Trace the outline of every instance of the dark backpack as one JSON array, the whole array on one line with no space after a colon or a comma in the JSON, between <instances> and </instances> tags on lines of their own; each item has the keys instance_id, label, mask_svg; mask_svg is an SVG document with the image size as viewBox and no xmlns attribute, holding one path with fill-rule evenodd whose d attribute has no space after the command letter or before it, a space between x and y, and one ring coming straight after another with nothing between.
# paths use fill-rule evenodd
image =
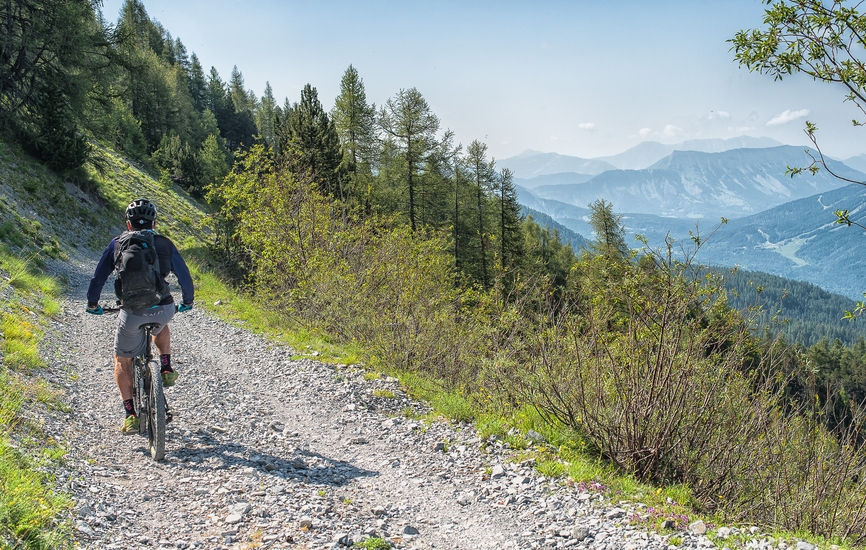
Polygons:
<instances>
[{"instance_id":1,"label":"dark backpack","mask_svg":"<svg viewBox=\"0 0 866 550\"><path fill-rule=\"evenodd\" d=\"M158 254L154 242L154 235L152 231L126 231L116 239L114 251L114 264L117 275L115 282L115 291L123 306L133 309L143 309L158 305L163 298L168 294L169 290L164 280L160 274Z\"/></svg>"}]
</instances>

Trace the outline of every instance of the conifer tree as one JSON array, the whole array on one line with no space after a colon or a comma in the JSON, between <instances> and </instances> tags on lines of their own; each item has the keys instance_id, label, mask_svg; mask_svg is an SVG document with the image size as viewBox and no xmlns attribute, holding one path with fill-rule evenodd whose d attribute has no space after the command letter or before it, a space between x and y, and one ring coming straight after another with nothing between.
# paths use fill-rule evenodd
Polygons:
<instances>
[{"instance_id":1,"label":"conifer tree","mask_svg":"<svg viewBox=\"0 0 866 550\"><path fill-rule=\"evenodd\" d=\"M418 193L419 175L429 156L436 148L436 134L439 129L439 119L431 111L426 101L417 89L412 88L408 90L401 89L395 97L388 100L379 115L380 125L384 132L393 139L405 163L405 181L408 192L408 211L411 228L413 232L417 230L418 208L417 197Z\"/></svg>"},{"instance_id":2,"label":"conifer tree","mask_svg":"<svg viewBox=\"0 0 866 550\"><path fill-rule=\"evenodd\" d=\"M88 145L78 130L90 122L83 112L101 84L101 74L109 58L110 39L107 29L100 25L94 13L94 3L87 0L7 0L0 9L2 25L0 36L0 129L9 136L18 139L25 147L50 163L52 167L61 171L79 166L86 156Z\"/></svg>"},{"instance_id":3,"label":"conifer tree","mask_svg":"<svg viewBox=\"0 0 866 550\"><path fill-rule=\"evenodd\" d=\"M335 125L319 101L316 88L307 83L301 94L301 102L286 107L285 120L276 130L283 135L275 139L280 146L277 152L279 157L297 177L306 177L317 183L323 192L345 200L340 169L342 153Z\"/></svg>"},{"instance_id":4,"label":"conifer tree","mask_svg":"<svg viewBox=\"0 0 866 550\"><path fill-rule=\"evenodd\" d=\"M516 187L513 182L513 171L505 167L500 173L497 184L500 192L499 200L500 212L500 239L501 263L503 267L518 263L521 255L521 241L520 237L521 217L521 208L518 200Z\"/></svg>"},{"instance_id":5,"label":"conifer tree","mask_svg":"<svg viewBox=\"0 0 866 550\"><path fill-rule=\"evenodd\" d=\"M621 261L627 258L629 254L629 248L625 241L625 230L621 223L622 215L613 214L613 205L602 198L590 204L591 216L590 222L595 234L595 240L591 246L595 253L613 261Z\"/></svg>"},{"instance_id":6,"label":"conifer tree","mask_svg":"<svg viewBox=\"0 0 866 550\"><path fill-rule=\"evenodd\" d=\"M274 144L274 131L276 112L277 106L270 83L266 82L265 90L255 115L255 120L258 131L264 141L267 145L272 147Z\"/></svg>"},{"instance_id":7,"label":"conifer tree","mask_svg":"<svg viewBox=\"0 0 866 550\"><path fill-rule=\"evenodd\" d=\"M203 113L208 106L207 98L208 92L208 84L203 71L203 68L196 54L194 52L191 57L188 84L189 92L193 106L198 113Z\"/></svg>"},{"instance_id":8,"label":"conifer tree","mask_svg":"<svg viewBox=\"0 0 866 550\"><path fill-rule=\"evenodd\" d=\"M228 88L231 101L236 113L240 113L244 111L251 111L253 106L250 104L248 94L244 86L244 80L242 74L235 65L232 70Z\"/></svg>"},{"instance_id":9,"label":"conifer tree","mask_svg":"<svg viewBox=\"0 0 866 550\"><path fill-rule=\"evenodd\" d=\"M488 241L487 227L485 223L486 212L485 207L487 197L493 188L495 175L494 160L486 160L487 145L474 139L467 148L466 162L471 177L475 192L475 199L478 258L481 268L480 280L486 288L490 282L487 257Z\"/></svg>"},{"instance_id":10,"label":"conifer tree","mask_svg":"<svg viewBox=\"0 0 866 550\"><path fill-rule=\"evenodd\" d=\"M370 199L371 191L369 183L363 185L359 182L362 178L369 182L370 178L373 153L375 145L375 105L368 105L363 80L351 64L342 77L340 93L336 100L332 115L344 152L344 166L350 178L351 191L360 196L366 210L370 210Z\"/></svg>"}]
</instances>

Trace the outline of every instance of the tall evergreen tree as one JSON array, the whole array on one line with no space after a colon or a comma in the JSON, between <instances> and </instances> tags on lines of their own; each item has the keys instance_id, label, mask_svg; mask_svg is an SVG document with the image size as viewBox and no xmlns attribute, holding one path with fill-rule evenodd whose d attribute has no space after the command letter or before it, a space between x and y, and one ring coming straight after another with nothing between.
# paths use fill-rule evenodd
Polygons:
<instances>
[{"instance_id":1,"label":"tall evergreen tree","mask_svg":"<svg viewBox=\"0 0 866 550\"><path fill-rule=\"evenodd\" d=\"M277 105L274 97L272 88L269 82L266 82L265 90L255 114L255 120L258 131L265 143L269 146L273 147L274 143L274 129Z\"/></svg>"},{"instance_id":2,"label":"tall evergreen tree","mask_svg":"<svg viewBox=\"0 0 866 550\"><path fill-rule=\"evenodd\" d=\"M380 113L380 126L386 134L393 138L405 162L405 180L408 191L408 209L410 224L413 232L417 230L417 208L416 195L420 172L428 157L436 149L436 134L439 129L439 119L431 111L426 101L416 88L405 90L401 89L395 97L388 100Z\"/></svg>"},{"instance_id":3,"label":"tall evergreen tree","mask_svg":"<svg viewBox=\"0 0 866 550\"><path fill-rule=\"evenodd\" d=\"M110 57L110 40L107 29L100 24L94 11L94 3L87 0L6 0L0 7L2 30L0 34L0 127L7 135L17 139L33 152L51 161L52 167L61 170L77 167L83 160L88 146L78 129L89 124L85 113L88 104L96 104L93 95L100 94L101 74ZM66 151L69 155L61 155L59 151Z\"/></svg>"},{"instance_id":4,"label":"tall evergreen tree","mask_svg":"<svg viewBox=\"0 0 866 550\"><path fill-rule=\"evenodd\" d=\"M217 70L215 67L211 67L209 74L207 83L206 106L216 117L218 122L221 126L229 111L226 99L228 91Z\"/></svg>"},{"instance_id":5,"label":"tall evergreen tree","mask_svg":"<svg viewBox=\"0 0 866 550\"><path fill-rule=\"evenodd\" d=\"M474 139L467 148L466 162L475 190L475 212L477 223L476 229L477 233L478 259L481 269L480 280L486 288L490 283L488 264L488 237L485 219L487 213L485 209L488 194L492 191L494 185L495 171L495 164L493 160L487 160L487 145Z\"/></svg>"},{"instance_id":6,"label":"tall evergreen tree","mask_svg":"<svg viewBox=\"0 0 866 550\"><path fill-rule=\"evenodd\" d=\"M621 223L622 215L614 214L612 204L601 198L590 204L591 216L590 222L595 234L595 239L591 247L595 253L613 261L621 261L627 258L629 254L629 248L625 241L625 230Z\"/></svg>"},{"instance_id":7,"label":"tall evergreen tree","mask_svg":"<svg viewBox=\"0 0 866 550\"><path fill-rule=\"evenodd\" d=\"M375 142L375 105L368 105L363 80L351 64L344 74L341 81L340 94L336 99L332 115L344 152L344 166L349 176L351 192L359 196L366 209L370 209L370 179L373 150ZM368 183L362 186L360 181L363 177Z\"/></svg>"},{"instance_id":8,"label":"tall evergreen tree","mask_svg":"<svg viewBox=\"0 0 866 550\"><path fill-rule=\"evenodd\" d=\"M521 256L521 237L520 233L521 223L521 208L518 200L516 187L513 182L513 171L507 168L502 168L498 179L500 215L500 243L501 263L503 267L518 264Z\"/></svg>"},{"instance_id":9,"label":"tall evergreen tree","mask_svg":"<svg viewBox=\"0 0 866 550\"><path fill-rule=\"evenodd\" d=\"M188 82L189 92L195 110L202 114L208 106L208 83L203 71L203 68L196 54L194 52L191 57Z\"/></svg>"},{"instance_id":10,"label":"tall evergreen tree","mask_svg":"<svg viewBox=\"0 0 866 550\"><path fill-rule=\"evenodd\" d=\"M173 45L173 55L175 59L175 62L182 70L188 80L191 73L191 61L186 48L180 38L176 38Z\"/></svg>"},{"instance_id":11,"label":"tall evergreen tree","mask_svg":"<svg viewBox=\"0 0 866 550\"><path fill-rule=\"evenodd\" d=\"M238 70L237 66L234 66L231 75L228 88L231 101L236 113L240 113L244 111L251 111L253 107L249 100L249 95L244 86L244 81L242 73Z\"/></svg>"},{"instance_id":12,"label":"tall evergreen tree","mask_svg":"<svg viewBox=\"0 0 866 550\"><path fill-rule=\"evenodd\" d=\"M276 140L283 148L277 151L279 156L296 176L306 177L317 183L323 192L344 199L341 174L339 169L342 157L342 153L335 125L319 101L316 88L308 84L302 90L300 102L287 107L285 121L278 129L284 135Z\"/></svg>"}]
</instances>

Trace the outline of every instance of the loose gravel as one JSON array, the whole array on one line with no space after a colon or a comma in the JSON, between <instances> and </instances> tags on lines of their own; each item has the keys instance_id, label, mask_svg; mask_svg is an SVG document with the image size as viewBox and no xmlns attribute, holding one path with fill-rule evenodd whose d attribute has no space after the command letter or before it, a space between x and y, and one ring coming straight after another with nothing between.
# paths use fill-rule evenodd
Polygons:
<instances>
[{"instance_id":1,"label":"loose gravel","mask_svg":"<svg viewBox=\"0 0 866 550\"><path fill-rule=\"evenodd\" d=\"M165 461L152 462L143 437L121 435L122 408L114 380L111 354L115 317L85 315L84 293L95 263L89 259L67 262L69 296L44 345L53 381L64 388L72 413L58 413L47 420L47 431L70 445L67 460L57 473L58 488L71 494L75 503L74 526L77 543L84 549L202 548L211 549L272 548L339 549L377 536L400 549L652 549L713 547L703 524L666 536L632 525L634 518L651 513L642 505L616 501L600 485L570 485L538 475L532 461L516 462L500 441L481 441L472 425L412 420L429 408L406 397L393 378L366 380L363 371L353 366L324 364L310 359L293 360L294 351L219 320L200 309L177 315L171 325L174 364L180 375L177 385L165 391L175 418L168 426ZM770 539L755 532L746 542L749 548L776 548ZM738 535L736 528L718 534Z\"/></svg>"}]
</instances>

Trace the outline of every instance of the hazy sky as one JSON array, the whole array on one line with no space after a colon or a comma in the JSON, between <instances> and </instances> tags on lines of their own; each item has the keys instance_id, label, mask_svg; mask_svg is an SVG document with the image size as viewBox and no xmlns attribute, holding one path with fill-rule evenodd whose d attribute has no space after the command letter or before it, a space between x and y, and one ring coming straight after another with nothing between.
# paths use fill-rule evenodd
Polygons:
<instances>
[{"instance_id":1,"label":"hazy sky","mask_svg":"<svg viewBox=\"0 0 866 550\"><path fill-rule=\"evenodd\" d=\"M206 71L213 65L227 82L235 64L242 73L247 87L260 97L268 80L278 101L297 101L306 82L316 86L325 108L332 108L344 70L352 63L364 79L368 100L380 105L402 88L418 88L445 128L455 131L457 141L467 144L475 138L485 142L494 158L505 158L529 149L586 157L615 154L647 139L671 144L691 138L769 136L788 144L805 144L804 120L816 122L824 151L841 159L866 152L866 129L852 128L851 119L861 115L852 104L843 102L845 90L800 76L778 82L738 67L727 42L738 30L760 26L764 7L759 0L579 0L519 2L513 1L413 1L143 0L148 13L199 57ZM123 0L104 0L104 12L108 21L116 21Z\"/></svg>"}]
</instances>

